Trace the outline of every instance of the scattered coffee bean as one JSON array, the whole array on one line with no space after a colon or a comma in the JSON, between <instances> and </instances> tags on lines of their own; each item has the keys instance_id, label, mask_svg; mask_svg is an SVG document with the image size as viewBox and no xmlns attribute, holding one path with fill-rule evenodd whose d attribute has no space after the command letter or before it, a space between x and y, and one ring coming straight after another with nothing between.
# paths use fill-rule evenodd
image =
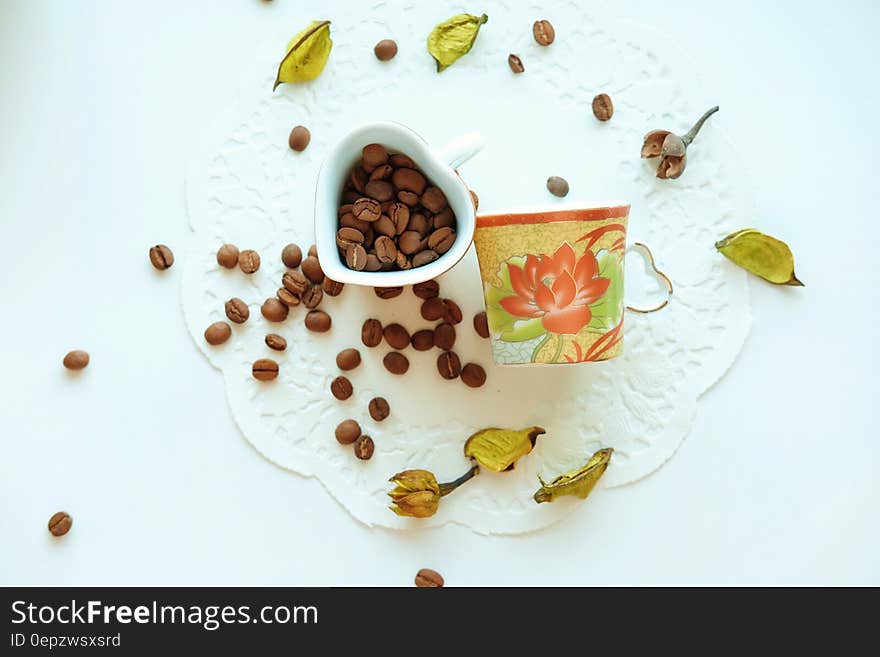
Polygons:
<instances>
[{"instance_id":1,"label":"scattered coffee bean","mask_svg":"<svg viewBox=\"0 0 880 657\"><path fill-rule=\"evenodd\" d=\"M283 336L274 333L266 335L265 340L266 345L271 349L278 351L282 351L286 350L287 346L287 341Z\"/></svg>"},{"instance_id":2,"label":"scattered coffee bean","mask_svg":"<svg viewBox=\"0 0 880 657\"><path fill-rule=\"evenodd\" d=\"M332 319L326 312L319 310L310 310L305 317L305 325L308 330L315 332L327 332L331 327L332 323Z\"/></svg>"},{"instance_id":3,"label":"scattered coffee bean","mask_svg":"<svg viewBox=\"0 0 880 657\"><path fill-rule=\"evenodd\" d=\"M289 147L293 150L299 152L304 151L310 143L311 133L305 126L298 125L293 128L289 136Z\"/></svg>"},{"instance_id":4,"label":"scattered coffee bean","mask_svg":"<svg viewBox=\"0 0 880 657\"><path fill-rule=\"evenodd\" d=\"M483 367L474 363L467 363L461 370L460 375L463 382L468 386L474 388L482 386L486 380L486 373Z\"/></svg>"},{"instance_id":5,"label":"scattered coffee bean","mask_svg":"<svg viewBox=\"0 0 880 657\"><path fill-rule=\"evenodd\" d=\"M260 256L256 251L248 249L240 252L238 261L239 267L244 274L253 274L260 268Z\"/></svg>"},{"instance_id":6,"label":"scattered coffee bean","mask_svg":"<svg viewBox=\"0 0 880 657\"><path fill-rule=\"evenodd\" d=\"M364 345L371 348L379 345L383 338L383 328L381 323L379 320L371 318L366 320L362 327L361 338Z\"/></svg>"},{"instance_id":7,"label":"scattered coffee bean","mask_svg":"<svg viewBox=\"0 0 880 657\"><path fill-rule=\"evenodd\" d=\"M408 331L401 325L397 323L393 323L385 326L383 333L384 338L389 345L395 349L401 350L407 347L410 342L410 337Z\"/></svg>"},{"instance_id":8,"label":"scattered coffee bean","mask_svg":"<svg viewBox=\"0 0 880 657\"><path fill-rule=\"evenodd\" d=\"M469 190L469 191L475 211L478 210L479 204L479 198L477 194L477 193L472 190Z\"/></svg>"},{"instance_id":9,"label":"scattered coffee bean","mask_svg":"<svg viewBox=\"0 0 880 657\"><path fill-rule=\"evenodd\" d=\"M344 371L348 371L354 369L360 365L361 361L361 357L359 351L354 348L346 348L338 353L336 357L336 363L338 368Z\"/></svg>"},{"instance_id":10,"label":"scattered coffee bean","mask_svg":"<svg viewBox=\"0 0 880 657\"><path fill-rule=\"evenodd\" d=\"M218 251L216 257L217 263L221 266L231 270L233 268L238 264L239 250L235 245L229 244L223 244Z\"/></svg>"},{"instance_id":11,"label":"scattered coffee bean","mask_svg":"<svg viewBox=\"0 0 880 657\"><path fill-rule=\"evenodd\" d=\"M265 358L261 358L254 362L252 366L252 373L253 377L261 381L269 381L277 378L279 371L279 366L277 362L271 359Z\"/></svg>"},{"instance_id":12,"label":"scattered coffee bean","mask_svg":"<svg viewBox=\"0 0 880 657\"><path fill-rule=\"evenodd\" d=\"M374 143L364 146L362 150L362 166L368 173L373 171L377 167L386 163L389 161L389 155L386 149L382 145Z\"/></svg>"},{"instance_id":13,"label":"scattered coffee bean","mask_svg":"<svg viewBox=\"0 0 880 657\"><path fill-rule=\"evenodd\" d=\"M449 351L445 351L438 356L437 361L437 367L438 371L443 378L449 380L457 378L461 371L461 366L459 357L453 352Z\"/></svg>"},{"instance_id":14,"label":"scattered coffee bean","mask_svg":"<svg viewBox=\"0 0 880 657\"><path fill-rule=\"evenodd\" d=\"M607 94L603 93L594 97L592 104L592 109L595 117L601 121L608 121L613 115L614 108L610 98Z\"/></svg>"},{"instance_id":15,"label":"scattered coffee bean","mask_svg":"<svg viewBox=\"0 0 880 657\"><path fill-rule=\"evenodd\" d=\"M63 360L63 365L66 369L73 370L80 370L85 368L89 364L90 358L88 352L81 350L73 350L66 354Z\"/></svg>"},{"instance_id":16,"label":"scattered coffee bean","mask_svg":"<svg viewBox=\"0 0 880 657\"><path fill-rule=\"evenodd\" d=\"M398 53L398 47L395 41L389 39L385 39L378 42L374 48L374 53L377 59L384 62L392 59Z\"/></svg>"},{"instance_id":17,"label":"scattered coffee bean","mask_svg":"<svg viewBox=\"0 0 880 657\"><path fill-rule=\"evenodd\" d=\"M475 314L473 321L473 325L474 329L479 336L483 338L489 338L489 332L487 316L485 311Z\"/></svg>"},{"instance_id":18,"label":"scattered coffee bean","mask_svg":"<svg viewBox=\"0 0 880 657\"><path fill-rule=\"evenodd\" d=\"M370 415L374 421L381 422L389 416L390 412L390 407L386 399L382 397L378 397L371 399L368 407Z\"/></svg>"},{"instance_id":19,"label":"scattered coffee bean","mask_svg":"<svg viewBox=\"0 0 880 657\"><path fill-rule=\"evenodd\" d=\"M276 293L277 298L288 307L295 307L301 304L301 300L299 296L282 287Z\"/></svg>"},{"instance_id":20,"label":"scattered coffee bean","mask_svg":"<svg viewBox=\"0 0 880 657\"><path fill-rule=\"evenodd\" d=\"M444 580L442 576L434 570L428 569L420 569L415 577L415 585L420 588L429 587L439 588L444 586Z\"/></svg>"},{"instance_id":21,"label":"scattered coffee bean","mask_svg":"<svg viewBox=\"0 0 880 657\"><path fill-rule=\"evenodd\" d=\"M308 280L300 271L289 271L284 274L282 278L282 283L285 289L297 296L301 296L305 291L309 285Z\"/></svg>"},{"instance_id":22,"label":"scattered coffee bean","mask_svg":"<svg viewBox=\"0 0 880 657\"><path fill-rule=\"evenodd\" d=\"M396 287L374 287L374 292L376 296L382 299L389 299L397 297L402 293L404 287L398 286Z\"/></svg>"},{"instance_id":23,"label":"scattered coffee bean","mask_svg":"<svg viewBox=\"0 0 880 657\"><path fill-rule=\"evenodd\" d=\"M426 299L422 304L420 310L421 315L425 320L434 321L441 319L444 315L446 311L446 306L443 300L437 297L432 297Z\"/></svg>"},{"instance_id":24,"label":"scattered coffee bean","mask_svg":"<svg viewBox=\"0 0 880 657\"><path fill-rule=\"evenodd\" d=\"M450 299L443 299L443 305L444 309L443 316L443 320L451 324L457 324L461 322L463 318L462 312L457 304Z\"/></svg>"},{"instance_id":25,"label":"scattered coffee bean","mask_svg":"<svg viewBox=\"0 0 880 657\"><path fill-rule=\"evenodd\" d=\"M335 281L325 276L323 283L323 290L326 295L333 297L338 296L342 291L344 287L343 283Z\"/></svg>"},{"instance_id":26,"label":"scattered coffee bean","mask_svg":"<svg viewBox=\"0 0 880 657\"><path fill-rule=\"evenodd\" d=\"M317 257L309 254L301 263L301 271L311 282L319 284L323 282L325 276Z\"/></svg>"},{"instance_id":27,"label":"scattered coffee bean","mask_svg":"<svg viewBox=\"0 0 880 657\"><path fill-rule=\"evenodd\" d=\"M518 55L510 53L508 57L508 63L510 68L513 73L518 74L524 72L524 66L521 59Z\"/></svg>"},{"instance_id":28,"label":"scattered coffee bean","mask_svg":"<svg viewBox=\"0 0 880 657\"><path fill-rule=\"evenodd\" d=\"M228 323L220 321L212 323L205 331L204 335L206 342L215 346L225 343L231 335L231 328Z\"/></svg>"},{"instance_id":29,"label":"scattered coffee bean","mask_svg":"<svg viewBox=\"0 0 880 657\"><path fill-rule=\"evenodd\" d=\"M548 46L554 42L555 38L555 31L551 23L546 20L538 20L533 25L533 35L536 42L542 46Z\"/></svg>"},{"instance_id":30,"label":"scattered coffee bean","mask_svg":"<svg viewBox=\"0 0 880 657\"><path fill-rule=\"evenodd\" d=\"M434 280L429 280L420 283L414 284L412 289L414 294L421 299L425 300L439 296L439 284Z\"/></svg>"},{"instance_id":31,"label":"scattered coffee bean","mask_svg":"<svg viewBox=\"0 0 880 657\"><path fill-rule=\"evenodd\" d=\"M383 359L383 364L390 373L397 375L405 374L409 368L409 361L404 355L397 351L387 353Z\"/></svg>"},{"instance_id":32,"label":"scattered coffee bean","mask_svg":"<svg viewBox=\"0 0 880 657\"><path fill-rule=\"evenodd\" d=\"M68 533L72 526L72 518L67 512L59 511L51 516L48 522L48 529L53 536L59 537Z\"/></svg>"},{"instance_id":33,"label":"scattered coffee bean","mask_svg":"<svg viewBox=\"0 0 880 657\"><path fill-rule=\"evenodd\" d=\"M357 458L361 460L369 460L372 456L374 452L374 442L369 436L361 435L356 441L354 445L354 451Z\"/></svg>"},{"instance_id":34,"label":"scattered coffee bean","mask_svg":"<svg viewBox=\"0 0 880 657\"><path fill-rule=\"evenodd\" d=\"M455 327L452 324L444 322L436 326L434 330L433 341L434 346L444 351L450 351L453 347L455 343L456 335Z\"/></svg>"},{"instance_id":35,"label":"scattered coffee bean","mask_svg":"<svg viewBox=\"0 0 880 657\"><path fill-rule=\"evenodd\" d=\"M548 178L546 185L550 193L558 197L565 197L569 192L569 184L564 178L557 176L552 176Z\"/></svg>"},{"instance_id":36,"label":"scattered coffee bean","mask_svg":"<svg viewBox=\"0 0 880 657\"><path fill-rule=\"evenodd\" d=\"M313 309L319 306L323 298L323 290L322 285L312 284L303 294L301 298L302 303L306 308Z\"/></svg>"},{"instance_id":37,"label":"scattered coffee bean","mask_svg":"<svg viewBox=\"0 0 880 657\"><path fill-rule=\"evenodd\" d=\"M233 322L239 324L246 322L249 317L249 309L247 304L239 298L232 298L226 302L225 307L226 316Z\"/></svg>"},{"instance_id":38,"label":"scattered coffee bean","mask_svg":"<svg viewBox=\"0 0 880 657\"><path fill-rule=\"evenodd\" d=\"M427 351L434 347L434 331L430 329L423 329L414 333L411 337L411 344L414 349L418 351Z\"/></svg>"},{"instance_id":39,"label":"scattered coffee bean","mask_svg":"<svg viewBox=\"0 0 880 657\"><path fill-rule=\"evenodd\" d=\"M272 297L265 300L261 307L261 312L264 318L271 322L283 322L287 317L290 309L276 297Z\"/></svg>"},{"instance_id":40,"label":"scattered coffee bean","mask_svg":"<svg viewBox=\"0 0 880 657\"><path fill-rule=\"evenodd\" d=\"M150 247L149 253L149 257L152 265L158 270L164 270L170 268L174 262L174 257L170 248L163 244Z\"/></svg>"},{"instance_id":41,"label":"scattered coffee bean","mask_svg":"<svg viewBox=\"0 0 880 657\"><path fill-rule=\"evenodd\" d=\"M293 269L300 266L302 259L302 252L299 246L294 243L290 243L283 248L281 257L284 265L288 268Z\"/></svg>"},{"instance_id":42,"label":"scattered coffee bean","mask_svg":"<svg viewBox=\"0 0 880 657\"><path fill-rule=\"evenodd\" d=\"M344 376L338 376L331 382L330 389L334 397L339 400L347 400L353 395L353 387L349 379Z\"/></svg>"},{"instance_id":43,"label":"scattered coffee bean","mask_svg":"<svg viewBox=\"0 0 880 657\"><path fill-rule=\"evenodd\" d=\"M341 444L353 444L361 435L361 427L354 419L347 419L338 424L335 430L335 436L337 441Z\"/></svg>"}]
</instances>

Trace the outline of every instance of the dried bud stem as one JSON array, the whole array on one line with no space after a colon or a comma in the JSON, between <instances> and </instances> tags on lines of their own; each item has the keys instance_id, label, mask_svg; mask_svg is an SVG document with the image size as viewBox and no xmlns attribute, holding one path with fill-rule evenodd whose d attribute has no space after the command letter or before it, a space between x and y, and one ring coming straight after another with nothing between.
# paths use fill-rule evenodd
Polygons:
<instances>
[{"instance_id":1,"label":"dried bud stem","mask_svg":"<svg viewBox=\"0 0 880 657\"><path fill-rule=\"evenodd\" d=\"M689 131L681 137L686 147L690 145L700 130L707 119L713 114L719 110L719 106L715 106L705 112Z\"/></svg>"},{"instance_id":2,"label":"dried bud stem","mask_svg":"<svg viewBox=\"0 0 880 657\"><path fill-rule=\"evenodd\" d=\"M472 478L479 473L479 465L475 465L460 477L450 482L439 484L440 494L441 497L450 493L458 487Z\"/></svg>"}]
</instances>

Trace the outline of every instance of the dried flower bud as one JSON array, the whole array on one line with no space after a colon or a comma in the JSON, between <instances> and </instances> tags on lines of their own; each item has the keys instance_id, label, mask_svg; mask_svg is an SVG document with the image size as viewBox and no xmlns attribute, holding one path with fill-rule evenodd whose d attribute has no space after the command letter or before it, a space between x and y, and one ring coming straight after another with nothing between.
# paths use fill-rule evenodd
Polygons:
<instances>
[{"instance_id":1,"label":"dried flower bud","mask_svg":"<svg viewBox=\"0 0 880 657\"><path fill-rule=\"evenodd\" d=\"M645 135L641 152L641 158L661 157L656 174L660 179L676 179L685 171L687 147L691 144L704 123L713 114L719 110L718 105L705 112L702 116L686 134L680 136L666 130L653 130Z\"/></svg>"},{"instance_id":2,"label":"dried flower bud","mask_svg":"<svg viewBox=\"0 0 880 657\"><path fill-rule=\"evenodd\" d=\"M388 480L396 485L388 494L393 501L389 508L399 515L420 518L432 517L436 512L441 498L454 490L477 474L480 468L473 466L470 470L456 480L447 483L439 484L434 474L428 471L418 469L402 471Z\"/></svg>"}]
</instances>

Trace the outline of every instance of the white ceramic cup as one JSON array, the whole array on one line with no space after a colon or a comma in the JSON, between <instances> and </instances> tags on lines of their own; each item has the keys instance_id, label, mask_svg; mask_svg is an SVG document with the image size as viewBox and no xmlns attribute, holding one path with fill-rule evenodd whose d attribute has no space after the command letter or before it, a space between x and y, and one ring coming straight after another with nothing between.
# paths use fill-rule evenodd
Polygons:
<instances>
[{"instance_id":1,"label":"white ceramic cup","mask_svg":"<svg viewBox=\"0 0 880 657\"><path fill-rule=\"evenodd\" d=\"M342 283L378 287L390 287L410 285L432 279L451 269L465 254L472 242L475 226L475 210L467 187L454 170L482 149L483 139L478 133L470 133L456 139L436 151L419 135L402 124L384 122L367 124L350 132L333 147L322 165L317 178L314 219L317 250L322 268L329 278ZM337 214L343 188L354 165L362 158L362 147L372 143L380 143L393 153L402 153L412 158L430 182L442 189L456 217L456 239L452 247L435 261L423 266L405 270L368 272L349 269L340 257L336 243L338 224Z\"/></svg>"}]
</instances>

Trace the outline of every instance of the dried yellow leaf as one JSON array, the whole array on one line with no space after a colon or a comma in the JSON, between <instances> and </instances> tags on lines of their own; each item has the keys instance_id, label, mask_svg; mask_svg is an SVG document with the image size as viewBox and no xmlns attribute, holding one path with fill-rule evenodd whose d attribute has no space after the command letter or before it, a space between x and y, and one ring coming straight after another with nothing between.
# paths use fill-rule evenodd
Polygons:
<instances>
[{"instance_id":1,"label":"dried yellow leaf","mask_svg":"<svg viewBox=\"0 0 880 657\"><path fill-rule=\"evenodd\" d=\"M596 451L586 464L580 468L559 476L547 484L538 476L541 486L533 498L536 503L551 502L560 496L571 495L584 499L588 496L607 468L613 451L610 447Z\"/></svg>"},{"instance_id":2,"label":"dried yellow leaf","mask_svg":"<svg viewBox=\"0 0 880 657\"><path fill-rule=\"evenodd\" d=\"M775 284L784 285L803 286L802 282L796 278L794 271L794 259L790 249L786 243L763 233L755 229L749 228L732 233L715 244L717 250L737 265Z\"/></svg>"},{"instance_id":3,"label":"dried yellow leaf","mask_svg":"<svg viewBox=\"0 0 880 657\"><path fill-rule=\"evenodd\" d=\"M484 429L472 435L465 443L464 452L466 457L474 459L482 466L490 470L497 472L512 470L516 461L521 457L531 452L538 436L544 434L545 430L540 427L531 427L519 430L495 428Z\"/></svg>"},{"instance_id":4,"label":"dried yellow leaf","mask_svg":"<svg viewBox=\"0 0 880 657\"><path fill-rule=\"evenodd\" d=\"M309 26L293 37L288 44L285 57L280 62L273 87L273 91L282 83L310 81L318 77L323 70L328 60L333 45L330 35L330 21L313 21Z\"/></svg>"},{"instance_id":5,"label":"dried yellow leaf","mask_svg":"<svg viewBox=\"0 0 880 657\"><path fill-rule=\"evenodd\" d=\"M435 26L427 40L427 49L436 61L437 71L441 72L471 50L479 32L481 26L488 21L488 17L485 13L478 17L470 14L459 14Z\"/></svg>"}]
</instances>

